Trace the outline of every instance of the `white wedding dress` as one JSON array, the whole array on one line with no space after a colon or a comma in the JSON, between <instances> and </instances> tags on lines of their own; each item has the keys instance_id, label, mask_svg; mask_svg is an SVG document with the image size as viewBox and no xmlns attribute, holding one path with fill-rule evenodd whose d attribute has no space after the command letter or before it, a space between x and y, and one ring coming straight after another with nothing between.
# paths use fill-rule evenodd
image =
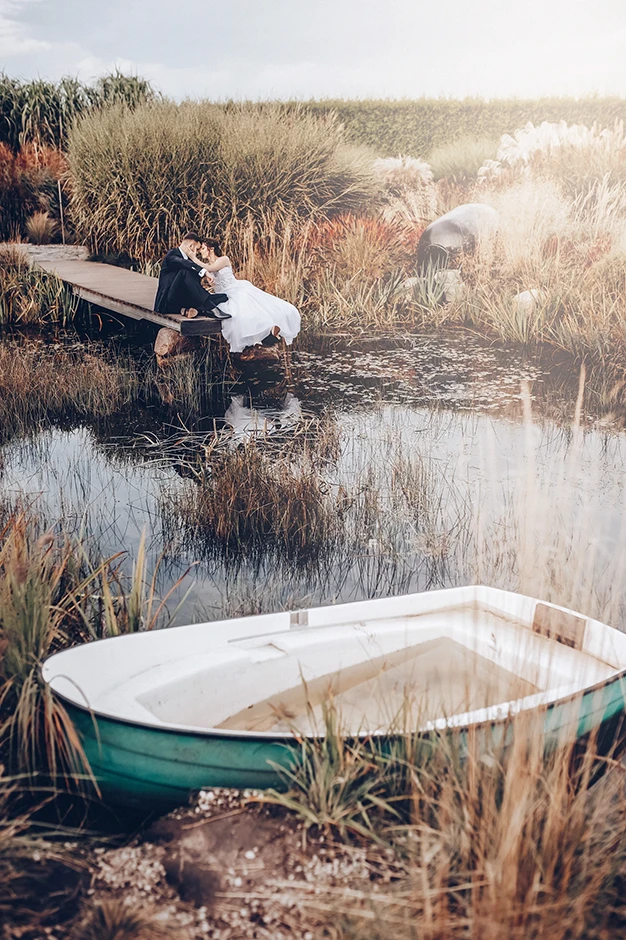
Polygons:
<instances>
[{"instance_id":1,"label":"white wedding dress","mask_svg":"<svg viewBox=\"0 0 626 940\"><path fill-rule=\"evenodd\" d=\"M231 265L214 272L214 289L216 293L226 293L229 300L219 305L219 309L231 315L232 319L222 320L222 333L227 341L232 352L240 352L247 346L255 345L269 335L275 325L279 327L282 337L289 346L300 330L301 320L299 312L295 306L258 288L248 281L235 278Z\"/></svg>"}]
</instances>

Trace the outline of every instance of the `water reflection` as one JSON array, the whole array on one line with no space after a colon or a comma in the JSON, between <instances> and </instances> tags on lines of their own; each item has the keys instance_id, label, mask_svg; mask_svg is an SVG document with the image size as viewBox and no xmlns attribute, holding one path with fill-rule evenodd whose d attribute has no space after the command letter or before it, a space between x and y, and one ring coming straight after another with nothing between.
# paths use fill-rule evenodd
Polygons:
<instances>
[{"instance_id":1,"label":"water reflection","mask_svg":"<svg viewBox=\"0 0 626 940\"><path fill-rule=\"evenodd\" d=\"M232 431L233 440L238 443L248 441L260 436L266 436L278 431L288 431L296 427L302 418L302 408L299 400L291 392L287 392L281 400L269 403L254 404L251 396L239 395L234 395L224 414L224 422Z\"/></svg>"},{"instance_id":2,"label":"water reflection","mask_svg":"<svg viewBox=\"0 0 626 940\"><path fill-rule=\"evenodd\" d=\"M577 565L581 546L599 603L624 547L626 435L593 428L599 416L588 409L585 432L573 433L566 425L574 410L577 370L555 376L544 362L463 336L455 339L414 338L373 347L304 348L294 353L291 383L283 374L241 379L212 397L211 405L180 420L172 409L136 406L115 420L49 428L29 442L15 440L0 450L0 498L28 497L52 521L62 519L66 528L86 533L104 556L127 549L129 574L143 529L148 533L151 566L162 558L157 583L162 596L192 562L198 561L191 590L177 617L177 623L297 605L328 603L463 583L476 579L516 588L522 563L515 544L522 526L535 526L541 542L541 524L559 534L561 549ZM164 510L168 496L195 479L193 461L206 468L214 448L252 440L285 454L308 417L331 407L339 445L319 466L329 498L341 501L343 538L309 564L297 566L271 551L251 556L245 549L225 557L192 539ZM529 384L536 420L532 433L522 424L521 383ZM540 488L530 500L524 493L531 458Z\"/></svg>"}]
</instances>

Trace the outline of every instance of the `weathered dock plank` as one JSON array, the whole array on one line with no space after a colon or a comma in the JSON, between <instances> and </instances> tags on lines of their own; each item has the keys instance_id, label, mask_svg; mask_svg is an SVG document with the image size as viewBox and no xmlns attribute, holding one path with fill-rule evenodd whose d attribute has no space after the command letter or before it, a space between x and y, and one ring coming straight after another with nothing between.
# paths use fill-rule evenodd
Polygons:
<instances>
[{"instance_id":1,"label":"weathered dock plank","mask_svg":"<svg viewBox=\"0 0 626 940\"><path fill-rule=\"evenodd\" d=\"M75 293L84 300L124 316L137 320L147 320L159 326L177 331L186 336L213 335L221 332L220 321L211 318L199 316L191 319L178 315L156 314L153 309L158 283L157 279L115 266L81 260L50 260L38 259L35 264L48 273L54 274L72 287Z\"/></svg>"}]
</instances>

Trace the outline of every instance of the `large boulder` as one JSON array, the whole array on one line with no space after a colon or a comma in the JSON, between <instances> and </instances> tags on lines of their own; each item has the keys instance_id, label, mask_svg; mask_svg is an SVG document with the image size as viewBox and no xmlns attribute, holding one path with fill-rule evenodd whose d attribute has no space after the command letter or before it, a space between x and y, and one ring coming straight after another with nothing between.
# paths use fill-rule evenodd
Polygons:
<instances>
[{"instance_id":1,"label":"large boulder","mask_svg":"<svg viewBox=\"0 0 626 940\"><path fill-rule=\"evenodd\" d=\"M481 241L490 239L496 234L499 222L498 212L487 204L471 203L459 206L434 221L425 229L420 238L417 251L418 269L423 275L429 267L445 268L464 254L473 254Z\"/></svg>"},{"instance_id":2,"label":"large boulder","mask_svg":"<svg viewBox=\"0 0 626 940\"><path fill-rule=\"evenodd\" d=\"M177 331L167 328L161 328L157 334L154 345L154 349L159 367L165 367L172 359L182 354L191 352L198 348L200 344L200 337L184 337Z\"/></svg>"}]
</instances>

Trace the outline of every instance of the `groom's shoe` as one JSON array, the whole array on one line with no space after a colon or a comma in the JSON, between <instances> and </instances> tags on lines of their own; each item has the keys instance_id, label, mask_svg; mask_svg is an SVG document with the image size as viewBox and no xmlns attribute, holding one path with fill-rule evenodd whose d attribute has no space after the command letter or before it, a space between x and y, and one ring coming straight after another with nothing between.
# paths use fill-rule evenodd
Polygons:
<instances>
[{"instance_id":1,"label":"groom's shoe","mask_svg":"<svg viewBox=\"0 0 626 940\"><path fill-rule=\"evenodd\" d=\"M201 315L214 319L218 320L222 320L231 319L232 315L220 310L220 307L214 307L212 308L204 308L199 311Z\"/></svg>"}]
</instances>

